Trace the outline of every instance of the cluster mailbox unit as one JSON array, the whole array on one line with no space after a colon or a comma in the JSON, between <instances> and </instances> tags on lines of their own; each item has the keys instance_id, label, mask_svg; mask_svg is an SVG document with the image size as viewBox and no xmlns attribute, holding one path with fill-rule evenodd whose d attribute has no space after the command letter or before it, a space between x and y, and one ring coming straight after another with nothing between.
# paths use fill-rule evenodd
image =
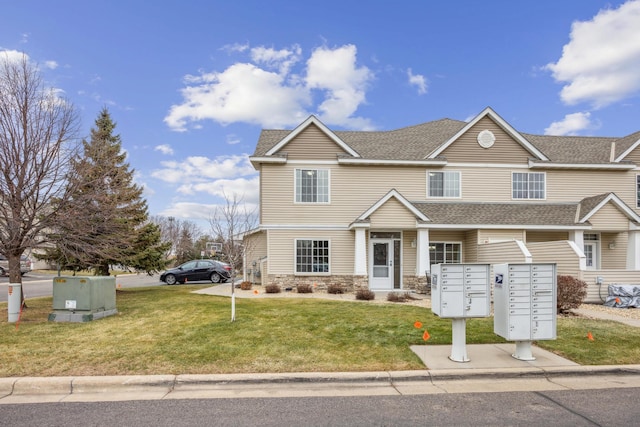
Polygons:
<instances>
[{"instance_id":1,"label":"cluster mailbox unit","mask_svg":"<svg viewBox=\"0 0 640 427\"><path fill-rule=\"evenodd\" d=\"M534 360L531 350L531 340L550 340L556 338L557 287L556 264L521 263L523 264L497 264L493 266L494 272L494 332L507 340L516 341L516 352L513 357L522 360Z\"/></svg>"},{"instance_id":2,"label":"cluster mailbox unit","mask_svg":"<svg viewBox=\"0 0 640 427\"><path fill-rule=\"evenodd\" d=\"M431 267L431 289L432 311L441 318L452 318L452 350L450 359L457 362L469 362L466 351L466 318L490 317L491 300L490 264L436 264Z\"/></svg>"}]
</instances>

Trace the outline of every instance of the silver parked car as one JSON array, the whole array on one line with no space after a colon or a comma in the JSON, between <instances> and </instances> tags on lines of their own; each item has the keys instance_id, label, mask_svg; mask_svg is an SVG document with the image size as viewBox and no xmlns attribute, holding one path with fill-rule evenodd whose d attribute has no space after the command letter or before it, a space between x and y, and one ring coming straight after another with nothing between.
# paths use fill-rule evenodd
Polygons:
<instances>
[{"instance_id":1,"label":"silver parked car","mask_svg":"<svg viewBox=\"0 0 640 427\"><path fill-rule=\"evenodd\" d=\"M20 265L21 275L25 275L27 273L31 271L31 261L28 257L23 255L21 258ZM4 276L8 275L9 271L8 260L6 256L0 254L0 276Z\"/></svg>"}]
</instances>

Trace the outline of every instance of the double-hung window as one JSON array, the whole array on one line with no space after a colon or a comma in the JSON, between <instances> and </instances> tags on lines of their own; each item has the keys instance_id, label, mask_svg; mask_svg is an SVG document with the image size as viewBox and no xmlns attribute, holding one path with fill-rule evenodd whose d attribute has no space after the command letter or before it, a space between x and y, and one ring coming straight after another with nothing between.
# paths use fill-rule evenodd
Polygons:
<instances>
[{"instance_id":1,"label":"double-hung window","mask_svg":"<svg viewBox=\"0 0 640 427\"><path fill-rule=\"evenodd\" d=\"M295 203L329 203L329 170L325 169L295 169Z\"/></svg>"},{"instance_id":2,"label":"double-hung window","mask_svg":"<svg viewBox=\"0 0 640 427\"><path fill-rule=\"evenodd\" d=\"M429 171L428 174L428 197L435 198L460 198L461 189L460 172L454 171L439 172Z\"/></svg>"},{"instance_id":3,"label":"double-hung window","mask_svg":"<svg viewBox=\"0 0 640 427\"><path fill-rule=\"evenodd\" d=\"M514 172L512 175L512 199L545 199L545 190L546 186L545 179L545 174L541 172L531 173Z\"/></svg>"},{"instance_id":4,"label":"double-hung window","mask_svg":"<svg viewBox=\"0 0 640 427\"><path fill-rule=\"evenodd\" d=\"M640 207L640 175L636 175L636 192L637 196L636 201L636 205L639 209Z\"/></svg>"},{"instance_id":5,"label":"double-hung window","mask_svg":"<svg viewBox=\"0 0 640 427\"><path fill-rule=\"evenodd\" d=\"M296 242L296 273L329 273L329 240L298 239Z\"/></svg>"},{"instance_id":6,"label":"double-hung window","mask_svg":"<svg viewBox=\"0 0 640 427\"><path fill-rule=\"evenodd\" d=\"M461 263L461 243L451 243L443 242L441 243L431 242L429 247L430 253L430 264L455 263Z\"/></svg>"}]
</instances>

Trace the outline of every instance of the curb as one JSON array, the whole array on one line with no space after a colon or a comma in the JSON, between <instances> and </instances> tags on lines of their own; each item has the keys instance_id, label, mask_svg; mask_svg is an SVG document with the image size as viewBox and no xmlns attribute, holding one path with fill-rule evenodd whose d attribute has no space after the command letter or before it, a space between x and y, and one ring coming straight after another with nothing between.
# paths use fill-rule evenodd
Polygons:
<instances>
[{"instance_id":1,"label":"curb","mask_svg":"<svg viewBox=\"0 0 640 427\"><path fill-rule=\"evenodd\" d=\"M364 383L392 385L401 382L436 382L491 379L495 380L597 376L640 376L640 365L594 365L588 366L514 369L438 370L359 372L327 373L237 374L214 374L148 375L89 377L30 377L0 378L0 399L8 396L67 395L110 393L135 393L154 392L169 393L175 390L201 389L227 385L294 384L347 384Z\"/></svg>"}]
</instances>

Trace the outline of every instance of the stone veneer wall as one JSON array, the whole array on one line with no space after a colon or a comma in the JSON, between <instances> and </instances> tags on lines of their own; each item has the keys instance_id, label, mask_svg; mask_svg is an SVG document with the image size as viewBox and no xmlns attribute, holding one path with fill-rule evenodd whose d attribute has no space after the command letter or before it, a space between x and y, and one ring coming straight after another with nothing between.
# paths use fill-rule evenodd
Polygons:
<instances>
[{"instance_id":1,"label":"stone veneer wall","mask_svg":"<svg viewBox=\"0 0 640 427\"><path fill-rule=\"evenodd\" d=\"M307 276L285 275L268 275L265 284L274 284L278 285L283 289L290 288L294 288L298 285L308 285L319 291L326 291L328 286L332 284L342 286L345 292L351 292L360 287L368 288L368 280L367 276L338 275L324 276Z\"/></svg>"},{"instance_id":2,"label":"stone veneer wall","mask_svg":"<svg viewBox=\"0 0 640 427\"><path fill-rule=\"evenodd\" d=\"M283 289L290 288L294 288L298 285L305 284L311 286L316 290L322 291L326 291L328 286L332 284L340 285L344 288L345 292L354 292L359 289L368 289L368 276L339 275L325 276L307 276L285 275L268 275L265 284L274 284L278 285ZM427 280L426 276L403 276L404 285L402 290L407 291L412 290L418 293L425 294L430 293L430 285Z\"/></svg>"}]
</instances>

